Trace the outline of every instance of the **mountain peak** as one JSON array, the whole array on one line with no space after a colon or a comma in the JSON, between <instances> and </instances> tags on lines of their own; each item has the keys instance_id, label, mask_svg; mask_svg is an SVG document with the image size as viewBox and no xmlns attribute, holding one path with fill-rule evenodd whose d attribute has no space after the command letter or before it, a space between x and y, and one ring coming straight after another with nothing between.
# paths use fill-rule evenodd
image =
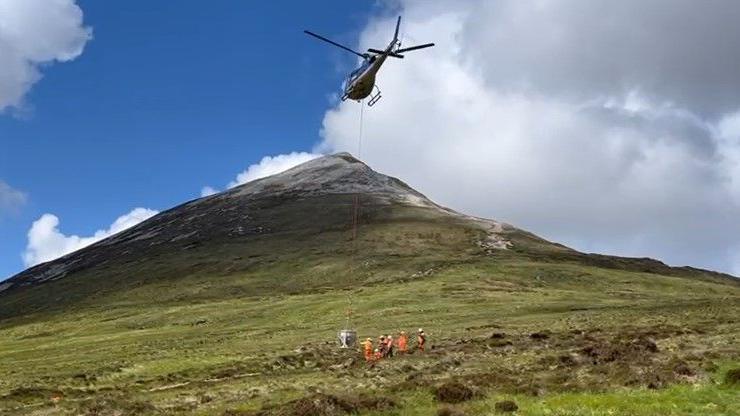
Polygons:
<instances>
[{"instance_id":1,"label":"mountain peak","mask_svg":"<svg viewBox=\"0 0 740 416\"><path fill-rule=\"evenodd\" d=\"M376 172L366 164L349 153L343 152L334 154L322 156L298 165L281 173L255 180L236 187L220 195L227 197L238 197L283 196L306 197L334 194L371 194L382 197L430 206L435 205L422 194L415 190L399 179Z\"/></svg>"},{"instance_id":2,"label":"mountain peak","mask_svg":"<svg viewBox=\"0 0 740 416\"><path fill-rule=\"evenodd\" d=\"M277 174L254 180L220 193L194 200L165 211L135 226L61 258L35 266L18 274L0 285L0 293L15 287L36 284L60 279L71 274L107 267L126 269L118 262L125 261L149 261L155 256L176 256L178 252L202 247L217 250L222 244L262 237L274 233L289 233L313 227L322 220L328 229L346 227L349 217L347 209L354 195L362 195L364 214L397 206L432 209L446 215L453 213L439 206L400 180L377 172L351 154L344 152L319 157Z\"/></svg>"},{"instance_id":3,"label":"mountain peak","mask_svg":"<svg viewBox=\"0 0 740 416\"><path fill-rule=\"evenodd\" d=\"M342 159L349 163L363 163L362 161L357 158L354 157L351 153L347 152L340 152L329 155L326 155L321 158L337 158Z\"/></svg>"},{"instance_id":4,"label":"mountain peak","mask_svg":"<svg viewBox=\"0 0 740 416\"><path fill-rule=\"evenodd\" d=\"M377 174L367 165L347 152L341 152L333 154L321 156L295 166L292 168L272 176L279 176L293 178L303 175L311 175L318 171L323 172L336 171L340 171L347 174L351 171L371 171Z\"/></svg>"}]
</instances>

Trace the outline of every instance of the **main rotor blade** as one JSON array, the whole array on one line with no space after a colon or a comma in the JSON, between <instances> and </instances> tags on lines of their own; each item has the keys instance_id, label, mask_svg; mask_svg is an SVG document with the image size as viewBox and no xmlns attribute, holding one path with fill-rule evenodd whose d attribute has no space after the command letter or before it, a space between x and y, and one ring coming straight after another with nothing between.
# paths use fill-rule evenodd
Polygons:
<instances>
[{"instance_id":1,"label":"main rotor blade","mask_svg":"<svg viewBox=\"0 0 740 416\"><path fill-rule=\"evenodd\" d=\"M311 36L312 36L329 43L345 50L355 54L361 57L366 58L366 55L358 52L338 43L324 37L320 35L314 33L307 30L304 30L305 33Z\"/></svg>"},{"instance_id":2,"label":"main rotor blade","mask_svg":"<svg viewBox=\"0 0 740 416\"><path fill-rule=\"evenodd\" d=\"M395 29L394 38L393 42L395 43L398 39L399 29L400 28L401 16L398 16L397 24Z\"/></svg>"},{"instance_id":3,"label":"main rotor blade","mask_svg":"<svg viewBox=\"0 0 740 416\"><path fill-rule=\"evenodd\" d=\"M433 43L429 43L427 44L419 45L401 49L395 51L395 53L402 53L415 50L431 47L436 45Z\"/></svg>"},{"instance_id":4,"label":"main rotor blade","mask_svg":"<svg viewBox=\"0 0 740 416\"><path fill-rule=\"evenodd\" d=\"M367 50L373 53L383 55L381 54L386 54L386 52L381 50L371 48ZM404 56L393 52L388 52L387 55L392 57L399 58L404 58Z\"/></svg>"}]
</instances>

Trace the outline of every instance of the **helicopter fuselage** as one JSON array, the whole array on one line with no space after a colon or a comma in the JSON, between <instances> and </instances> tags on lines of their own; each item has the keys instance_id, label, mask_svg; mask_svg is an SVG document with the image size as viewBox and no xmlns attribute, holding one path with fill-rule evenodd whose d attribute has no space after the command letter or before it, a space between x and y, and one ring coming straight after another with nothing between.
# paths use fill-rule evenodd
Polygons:
<instances>
[{"instance_id":1,"label":"helicopter fuselage","mask_svg":"<svg viewBox=\"0 0 740 416\"><path fill-rule=\"evenodd\" d=\"M346 85L344 93L347 98L354 100L361 100L367 97L372 93L375 82L376 75L387 57L387 55L380 55L367 60L366 60L364 64L353 72L350 76Z\"/></svg>"}]
</instances>

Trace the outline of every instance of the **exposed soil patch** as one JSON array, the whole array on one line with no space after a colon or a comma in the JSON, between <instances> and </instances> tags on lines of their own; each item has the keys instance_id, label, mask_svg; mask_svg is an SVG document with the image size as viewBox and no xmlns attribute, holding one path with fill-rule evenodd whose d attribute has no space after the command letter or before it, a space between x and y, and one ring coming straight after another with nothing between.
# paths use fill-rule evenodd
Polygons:
<instances>
[{"instance_id":1,"label":"exposed soil patch","mask_svg":"<svg viewBox=\"0 0 740 416\"><path fill-rule=\"evenodd\" d=\"M434 392L437 401L447 403L461 403L473 399L474 395L474 391L470 388L463 384L458 382L447 382L437 387Z\"/></svg>"},{"instance_id":2,"label":"exposed soil patch","mask_svg":"<svg viewBox=\"0 0 740 416\"><path fill-rule=\"evenodd\" d=\"M262 371L266 373L276 373L289 372L297 369L308 368L318 368L324 370L341 370L354 367L362 367L364 363L359 358L357 352L350 349L338 349L334 343L319 343L317 344L307 344L300 347L292 353L279 356L265 364Z\"/></svg>"},{"instance_id":3,"label":"exposed soil patch","mask_svg":"<svg viewBox=\"0 0 740 416\"><path fill-rule=\"evenodd\" d=\"M624 341L613 340L612 342L594 341L587 346L582 348L580 352L585 356L590 358L594 365L626 360L633 361L643 361L646 355L658 352L658 348L654 340L643 336L626 342Z\"/></svg>"},{"instance_id":4,"label":"exposed soil patch","mask_svg":"<svg viewBox=\"0 0 740 416\"><path fill-rule=\"evenodd\" d=\"M673 365L673 372L676 374L681 376L692 377L696 375L696 373L685 361L681 360L677 360Z\"/></svg>"},{"instance_id":5,"label":"exposed soil patch","mask_svg":"<svg viewBox=\"0 0 740 416\"><path fill-rule=\"evenodd\" d=\"M439 408L437 412L437 416L465 416L465 413L461 410L454 407L448 406L443 406Z\"/></svg>"},{"instance_id":6,"label":"exposed soil patch","mask_svg":"<svg viewBox=\"0 0 740 416\"><path fill-rule=\"evenodd\" d=\"M13 389L7 394L0 397L0 399L12 401L22 402L41 399L42 400L48 400L54 396L61 396L62 394L60 391L46 388L32 386L34 387L24 387Z\"/></svg>"},{"instance_id":7,"label":"exposed soil patch","mask_svg":"<svg viewBox=\"0 0 740 416\"><path fill-rule=\"evenodd\" d=\"M296 416L328 416L341 415L349 413L353 413L357 411L357 407L352 403L334 396L328 395L318 394L311 397L302 398L292 402L279 411L274 413L275 415Z\"/></svg>"},{"instance_id":8,"label":"exposed soil patch","mask_svg":"<svg viewBox=\"0 0 740 416\"><path fill-rule=\"evenodd\" d=\"M544 340L549 338L551 334L547 331L541 331L539 332L535 332L530 334L530 338L536 340Z\"/></svg>"},{"instance_id":9,"label":"exposed soil patch","mask_svg":"<svg viewBox=\"0 0 740 416\"><path fill-rule=\"evenodd\" d=\"M387 410L396 407L397 405L395 401L387 397L383 396L366 396L362 395L357 398L354 401L360 409L367 410Z\"/></svg>"},{"instance_id":10,"label":"exposed soil patch","mask_svg":"<svg viewBox=\"0 0 740 416\"><path fill-rule=\"evenodd\" d=\"M725 376L724 383L730 385L740 385L740 368L736 368L728 371Z\"/></svg>"},{"instance_id":11,"label":"exposed soil patch","mask_svg":"<svg viewBox=\"0 0 740 416\"><path fill-rule=\"evenodd\" d=\"M138 401L132 401L110 397L104 397L87 402L81 406L81 415L88 416L116 416L120 415L143 416L156 415L160 414L157 408L150 403Z\"/></svg>"},{"instance_id":12,"label":"exposed soil patch","mask_svg":"<svg viewBox=\"0 0 740 416\"><path fill-rule=\"evenodd\" d=\"M700 367L703 356L684 355L679 357L661 349L657 341L683 335L693 331L685 328L661 326L652 328L637 328L627 327L615 332L608 332L596 329L590 330L570 330L563 332L554 332L547 330L521 334L506 335L498 333L472 339L463 343L439 343L440 347L434 354L441 355L464 353L468 357L474 356L499 362L505 356L515 357L524 352L534 353L538 358L525 367L525 371L516 370L505 364L483 373L468 373L458 379L475 388L487 389L492 388L503 392L528 394L537 396L548 392L581 391L606 391L615 387L637 387L660 388L675 382L694 382L701 376Z\"/></svg>"},{"instance_id":13,"label":"exposed soil patch","mask_svg":"<svg viewBox=\"0 0 740 416\"><path fill-rule=\"evenodd\" d=\"M507 401L502 401L495 403L495 409L497 412L506 413L514 412L518 410L518 406L515 402L510 400L505 400Z\"/></svg>"},{"instance_id":14,"label":"exposed soil patch","mask_svg":"<svg viewBox=\"0 0 740 416\"><path fill-rule=\"evenodd\" d=\"M385 397L366 396L348 397L343 397L326 394L318 393L313 395L299 399L291 401L273 408L265 409L257 413L257 416L339 416L356 413L366 410L389 410L397 405L392 399Z\"/></svg>"}]
</instances>

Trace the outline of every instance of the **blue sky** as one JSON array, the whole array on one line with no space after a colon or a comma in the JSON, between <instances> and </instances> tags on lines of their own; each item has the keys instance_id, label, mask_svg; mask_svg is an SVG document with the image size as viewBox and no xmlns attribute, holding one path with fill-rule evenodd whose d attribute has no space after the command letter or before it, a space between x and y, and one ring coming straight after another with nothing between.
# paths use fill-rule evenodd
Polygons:
<instances>
[{"instance_id":1,"label":"blue sky","mask_svg":"<svg viewBox=\"0 0 740 416\"><path fill-rule=\"evenodd\" d=\"M45 212L60 217L62 233L90 235L137 206L162 210L197 196L204 185L224 186L240 171L267 155L310 149L318 141L322 118L329 105L329 95L339 89L343 70L355 64L352 56L319 43L301 33L306 27L349 43L357 42L358 32L374 10L371 2L326 1L319 8L309 2L268 2L222 1L205 3L197 1L155 2L144 0L110 2L90 0L77 2L84 13L84 24L93 28L93 38L76 60L42 67L43 77L25 97L25 110L0 112L0 179L28 196L25 205L0 217L0 279L23 269L21 257L30 225Z\"/></svg>"},{"instance_id":2,"label":"blue sky","mask_svg":"<svg viewBox=\"0 0 740 416\"><path fill-rule=\"evenodd\" d=\"M362 159L378 171L397 176L437 202L466 213L503 221L582 251L658 259L672 265L689 265L740 274L740 70L740 2L698 2L687 0L557 2L536 0L407 0L303 2L193 1L1 0L0 7L0 279L23 269L27 245L37 262L81 246L201 194L202 187L226 188L229 184L272 173L313 155L301 152L357 151L358 103L335 100L343 77L356 63L356 57L302 34L307 28L359 49L387 46L398 13L404 15L400 33L405 46L435 41L436 47L408 53L403 60L388 60L377 77L384 99L364 113ZM89 42L84 26L94 31Z\"/></svg>"}]
</instances>

